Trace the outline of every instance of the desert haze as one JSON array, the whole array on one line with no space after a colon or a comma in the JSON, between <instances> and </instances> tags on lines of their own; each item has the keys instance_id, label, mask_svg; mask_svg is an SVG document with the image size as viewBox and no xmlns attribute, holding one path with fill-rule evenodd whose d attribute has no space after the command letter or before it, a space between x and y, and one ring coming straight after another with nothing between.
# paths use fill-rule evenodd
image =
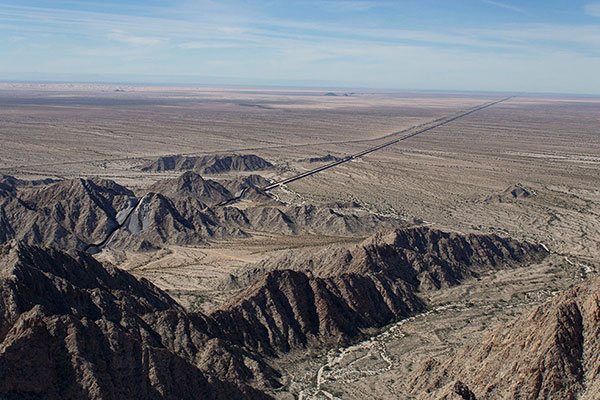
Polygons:
<instances>
[{"instance_id":1,"label":"desert haze","mask_svg":"<svg viewBox=\"0 0 600 400\"><path fill-rule=\"evenodd\" d=\"M599 300L600 224L600 97L463 92L196 87L93 84L41 84L1 83L0 96L0 398L91 399L254 399L596 399L600 390Z\"/></svg>"}]
</instances>

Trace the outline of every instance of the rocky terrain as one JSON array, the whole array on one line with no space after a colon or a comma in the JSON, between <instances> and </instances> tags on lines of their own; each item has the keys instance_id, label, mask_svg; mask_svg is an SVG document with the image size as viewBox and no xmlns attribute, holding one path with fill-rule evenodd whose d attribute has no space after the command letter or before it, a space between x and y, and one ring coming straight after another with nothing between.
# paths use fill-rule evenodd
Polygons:
<instances>
[{"instance_id":1,"label":"rocky terrain","mask_svg":"<svg viewBox=\"0 0 600 400\"><path fill-rule=\"evenodd\" d=\"M559 399L596 399L600 388L600 335L600 280L595 278L559 295L521 317L487 335L479 343L475 343L446 358L434 359L425 363L413 374L407 386L412 387L414 398L425 399Z\"/></svg>"},{"instance_id":2,"label":"rocky terrain","mask_svg":"<svg viewBox=\"0 0 600 400\"><path fill-rule=\"evenodd\" d=\"M0 85L0 139L0 193L1 293L0 398L189 398L208 397L302 399L397 399L596 398L597 391L596 299L600 235L598 100L591 97L520 95L388 147L264 193L261 188L347 154L355 154L395 136L498 99L497 94L361 91L350 96L323 96L323 91L289 89L157 88L127 86L125 92L114 93L115 87L40 85L25 87ZM93 258L75 251L105 241Z\"/></svg>"},{"instance_id":3,"label":"rocky terrain","mask_svg":"<svg viewBox=\"0 0 600 400\"><path fill-rule=\"evenodd\" d=\"M535 194L531 191L518 184L510 186L501 193L489 197L485 200L490 203L500 203L529 198Z\"/></svg>"},{"instance_id":4,"label":"rocky terrain","mask_svg":"<svg viewBox=\"0 0 600 400\"><path fill-rule=\"evenodd\" d=\"M273 270L283 268L306 272L319 277L351 273L360 274L381 274L393 280L401 280L416 290L438 289L456 285L466 278L474 278L493 269L505 268L515 265L540 261L549 253L540 245L495 235L462 234L424 227L413 228L379 232L351 248L327 248L318 252L304 253L290 250L252 266L244 268L235 283L242 284L253 280L249 276L261 275Z\"/></svg>"},{"instance_id":5,"label":"rocky terrain","mask_svg":"<svg viewBox=\"0 0 600 400\"><path fill-rule=\"evenodd\" d=\"M15 238L31 244L53 246L65 249L75 248L84 249L90 244L100 244L141 250L170 245L190 245L204 243L209 240L250 236L254 231L291 235L309 232L331 235L350 236L363 235L384 227L401 226L402 222L395 218L380 216L351 209L343 210L311 205L285 205L275 200L258 187L267 180L257 175L253 175L220 181L206 180L196 173L189 171L176 178L161 180L150 186L147 193L138 199L132 191L109 180L97 179L73 179L38 187L19 190L12 186L10 191L0 191L0 238L4 242ZM234 206L221 207L216 204L241 195L241 200L249 200L253 205L242 209Z\"/></svg>"},{"instance_id":6,"label":"rocky terrain","mask_svg":"<svg viewBox=\"0 0 600 400\"><path fill-rule=\"evenodd\" d=\"M99 179L74 179L26 189L0 192L0 243L13 239L22 240L30 244L35 244L59 247L65 249L82 249L89 243L106 236L114 227L118 226L123 215L121 211L127 209L134 198L133 192L111 181Z\"/></svg>"},{"instance_id":7,"label":"rocky terrain","mask_svg":"<svg viewBox=\"0 0 600 400\"><path fill-rule=\"evenodd\" d=\"M230 338L263 353L271 354L275 351L286 351L309 344L344 343L358 336L367 328L382 326L425 309L426 301L422 295L427 291L458 285L464 280L498 269L540 261L549 254L541 246L492 235L463 235L421 227L375 234L351 250L324 251L316 256L304 255L294 258L288 252L283 256L244 270L249 272L238 278L233 278L235 283L250 282L262 276L212 315L224 326L238 326L237 337Z\"/></svg>"},{"instance_id":8,"label":"rocky terrain","mask_svg":"<svg viewBox=\"0 0 600 400\"><path fill-rule=\"evenodd\" d=\"M148 172L179 171L191 170L205 174L215 174L233 171L258 171L273 168L273 164L258 156L253 154L231 154L227 155L189 156L176 155L178 156L164 156L142 167L142 171Z\"/></svg>"},{"instance_id":9,"label":"rocky terrain","mask_svg":"<svg viewBox=\"0 0 600 400\"><path fill-rule=\"evenodd\" d=\"M0 396L4 398L34 398L57 399L71 398L110 399L140 398L159 399L203 398L222 399L269 398L241 382L254 380L274 385L277 374L253 354L211 335L211 320L200 314L189 315L170 298L147 281L139 281L119 269L103 266L89 256L76 252L67 253L20 244L2 246L0 262L1 317L0 324L0 385Z\"/></svg>"},{"instance_id":10,"label":"rocky terrain","mask_svg":"<svg viewBox=\"0 0 600 400\"><path fill-rule=\"evenodd\" d=\"M117 268L102 265L88 255L73 251L69 253L12 242L2 248L2 320L0 326L2 356L6 361L24 359L17 369L0 376L0 390L8 396L123 398L133 393L143 393L150 398L188 398L191 393L206 393L216 399L225 396L258 398L263 395L243 385L247 383L267 389L277 387L279 373L263 361L262 357L301 348L346 343L371 329L420 312L428 306L419 293L426 287L419 280L435 271L436 281L451 286L483 269L538 260L545 253L541 247L497 237L465 236L423 228L412 228L373 236L333 264L319 268L313 264L317 277L309 271L294 271L281 264L211 314L188 313L164 293L145 280L139 281ZM25 384L33 376L44 376L44 385ZM437 260L424 269L423 260ZM135 385L128 384L124 379L136 381Z\"/></svg>"}]
</instances>

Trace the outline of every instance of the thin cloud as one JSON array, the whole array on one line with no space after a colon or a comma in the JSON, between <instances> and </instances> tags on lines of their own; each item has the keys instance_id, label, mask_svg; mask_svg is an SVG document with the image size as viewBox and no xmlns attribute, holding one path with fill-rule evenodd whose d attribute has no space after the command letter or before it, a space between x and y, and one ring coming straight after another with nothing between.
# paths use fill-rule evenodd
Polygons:
<instances>
[{"instance_id":1,"label":"thin cloud","mask_svg":"<svg viewBox=\"0 0 600 400\"><path fill-rule=\"evenodd\" d=\"M113 30L108 36L109 39L123 43L135 46L154 46L162 43L166 41L165 39L154 37L137 36L131 35L121 30Z\"/></svg>"},{"instance_id":2,"label":"thin cloud","mask_svg":"<svg viewBox=\"0 0 600 400\"><path fill-rule=\"evenodd\" d=\"M586 14L592 16L596 17L600 17L600 3L592 3L585 5L584 9Z\"/></svg>"},{"instance_id":3,"label":"thin cloud","mask_svg":"<svg viewBox=\"0 0 600 400\"><path fill-rule=\"evenodd\" d=\"M351 0L347 1L322 1L317 4L330 8L341 9L349 11L355 11L359 12L366 11L371 9L389 5L385 3L377 1L370 1Z\"/></svg>"},{"instance_id":4,"label":"thin cloud","mask_svg":"<svg viewBox=\"0 0 600 400\"><path fill-rule=\"evenodd\" d=\"M526 13L524 12L526 11L521 8L512 5L497 1L493 0L480 0L484 3L492 5L498 7L514 11L520 13Z\"/></svg>"},{"instance_id":5,"label":"thin cloud","mask_svg":"<svg viewBox=\"0 0 600 400\"><path fill-rule=\"evenodd\" d=\"M234 48L238 48L242 46L234 43L214 43L199 41L193 41L191 42L187 42L181 43L177 46L182 49L217 49Z\"/></svg>"}]
</instances>

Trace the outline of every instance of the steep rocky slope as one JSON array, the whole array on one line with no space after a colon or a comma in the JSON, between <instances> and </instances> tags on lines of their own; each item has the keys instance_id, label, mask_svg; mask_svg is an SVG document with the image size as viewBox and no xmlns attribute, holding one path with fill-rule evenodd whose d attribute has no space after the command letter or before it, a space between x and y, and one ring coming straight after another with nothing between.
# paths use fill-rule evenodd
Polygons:
<instances>
[{"instance_id":1,"label":"steep rocky slope","mask_svg":"<svg viewBox=\"0 0 600 400\"><path fill-rule=\"evenodd\" d=\"M31 208L57 222L75 236L86 242L90 242L99 237L104 237L117 223L117 216L120 210L125 209L129 204L134 195L132 191L109 180L95 179L76 179L59 182L48 186L22 192L18 197Z\"/></svg>"},{"instance_id":2,"label":"steep rocky slope","mask_svg":"<svg viewBox=\"0 0 600 400\"><path fill-rule=\"evenodd\" d=\"M407 385L413 389L415 398L428 399L459 399L456 388L460 386L465 392L480 400L494 399L596 399L600 390L600 279L595 278L563 293L483 338L481 343L473 344L445 359L432 360L426 363L413 375Z\"/></svg>"},{"instance_id":3,"label":"steep rocky slope","mask_svg":"<svg viewBox=\"0 0 600 400\"><path fill-rule=\"evenodd\" d=\"M87 399L119 399L142 398L155 399L240 398L268 398L240 382L256 381L274 385L277 374L253 354L214 336L211 319L199 314L188 314L169 297L145 280L140 281L118 269L103 266L90 257L76 252L67 253L19 244L0 248L0 366L0 398Z\"/></svg>"},{"instance_id":4,"label":"steep rocky slope","mask_svg":"<svg viewBox=\"0 0 600 400\"><path fill-rule=\"evenodd\" d=\"M215 204L227 199L233 197L232 193L219 183L213 180L204 180L201 175L194 172L189 171L176 178L160 180L153 185L148 189L149 192L158 193L173 198L188 197L192 197L206 204Z\"/></svg>"},{"instance_id":5,"label":"steep rocky slope","mask_svg":"<svg viewBox=\"0 0 600 400\"><path fill-rule=\"evenodd\" d=\"M351 211L342 212L331 208L308 205L286 206L274 200L258 186L267 182L264 178L255 175L220 181L208 180L194 172L189 171L176 178L161 180L150 187L150 191L138 200L132 191L111 181L96 178L67 180L41 187L23 189L7 183L5 189L0 189L0 243L13 239L22 240L30 244L67 248L87 249L89 244L107 244L114 247L143 250L172 244L189 245L204 243L209 240L249 236L253 231L292 235L303 233L348 236L365 235L381 228L397 226L402 222L396 219ZM216 205L235 196L250 200L251 207L239 208L232 206L222 207Z\"/></svg>"},{"instance_id":6,"label":"steep rocky slope","mask_svg":"<svg viewBox=\"0 0 600 400\"><path fill-rule=\"evenodd\" d=\"M426 227L416 227L411 229L399 229L389 232L381 232L364 241L351 255L348 268L339 263L327 269L329 274L333 271L352 271L357 273L380 272L394 279L399 278L421 289L436 289L455 285L466 278L475 277L496 268L503 268L514 265L539 261L549 253L540 245L495 235L475 234L462 234L454 232L448 232Z\"/></svg>"},{"instance_id":7,"label":"steep rocky slope","mask_svg":"<svg viewBox=\"0 0 600 400\"><path fill-rule=\"evenodd\" d=\"M325 251L315 256L293 258L289 253L249 269L234 282L238 285L258 279L212 315L224 326L236 325L241 328L228 337L232 340L263 352L285 351L308 344L343 343L357 336L367 328L381 326L421 310L425 307L425 301L421 299L421 292L459 284L463 280L492 270L541 260L548 254L541 246L491 235L461 235L424 227L417 227L376 234L351 250Z\"/></svg>"},{"instance_id":8,"label":"steep rocky slope","mask_svg":"<svg viewBox=\"0 0 600 400\"><path fill-rule=\"evenodd\" d=\"M175 155L177 156L164 156L142 167L142 171L150 172L177 171L193 170L197 172L208 174L214 174L232 171L256 171L273 168L272 164L261 157L251 154L244 155L234 154L228 155L189 156Z\"/></svg>"},{"instance_id":9,"label":"steep rocky slope","mask_svg":"<svg viewBox=\"0 0 600 400\"><path fill-rule=\"evenodd\" d=\"M402 282L395 282L382 275L371 275L345 274L324 278L314 278L310 274L289 270L277 270L269 273L249 288L232 299L227 305L213 313L212 317L223 327L237 326L236 330L224 329L229 339L266 354L272 354L310 345L337 344L344 343L362 333L363 329L383 325L394 319L404 318L424 308L424 303L414 294L414 290Z\"/></svg>"},{"instance_id":10,"label":"steep rocky slope","mask_svg":"<svg viewBox=\"0 0 600 400\"><path fill-rule=\"evenodd\" d=\"M99 179L75 179L29 189L0 192L0 243L13 239L22 240L28 243L67 248L84 248L88 242L107 235L110 230L119 224L119 220L123 214L119 212L129 207L134 198L131 191L111 181Z\"/></svg>"},{"instance_id":11,"label":"steep rocky slope","mask_svg":"<svg viewBox=\"0 0 600 400\"><path fill-rule=\"evenodd\" d=\"M540 245L495 235L461 234L421 226L409 228L399 228L376 233L353 248L328 248L318 252L309 254L295 251L289 251L260 263L248 269L258 275L277 269L284 268L303 271L308 270L316 276L324 277L346 273L353 273L361 275L372 273L380 273L392 279L400 279L420 290L436 289L452 286L469 277L476 277L493 269L511 267L509 266L539 261L549 253ZM240 281L249 281L242 275Z\"/></svg>"}]
</instances>

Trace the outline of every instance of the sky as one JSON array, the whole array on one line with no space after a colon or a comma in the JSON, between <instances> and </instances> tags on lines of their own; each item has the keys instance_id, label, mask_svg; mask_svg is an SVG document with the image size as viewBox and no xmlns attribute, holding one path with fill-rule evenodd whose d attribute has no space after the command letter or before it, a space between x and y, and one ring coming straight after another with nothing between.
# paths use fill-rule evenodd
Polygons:
<instances>
[{"instance_id":1,"label":"sky","mask_svg":"<svg viewBox=\"0 0 600 400\"><path fill-rule=\"evenodd\" d=\"M332 87L425 90L455 90L600 94L600 1L428 0L157 0L57 1L0 0L0 81L52 81L178 84Z\"/></svg>"}]
</instances>

